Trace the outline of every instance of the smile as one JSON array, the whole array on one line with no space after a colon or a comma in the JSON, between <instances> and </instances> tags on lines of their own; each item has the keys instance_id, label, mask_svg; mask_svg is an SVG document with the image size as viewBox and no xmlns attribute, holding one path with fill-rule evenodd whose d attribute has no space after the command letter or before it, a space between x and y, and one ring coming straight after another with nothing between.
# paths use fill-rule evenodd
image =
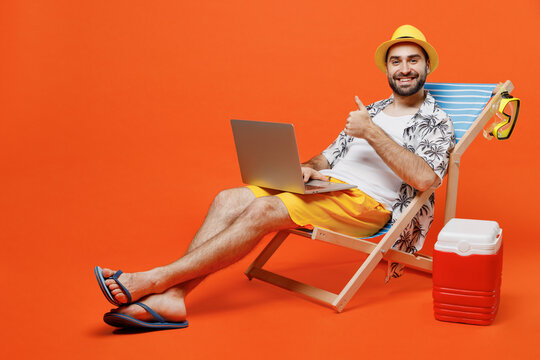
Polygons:
<instances>
[{"instance_id":1,"label":"smile","mask_svg":"<svg viewBox=\"0 0 540 360\"><path fill-rule=\"evenodd\" d=\"M398 83L403 84L408 84L412 82L417 77L404 77L400 78L397 78L395 79Z\"/></svg>"}]
</instances>

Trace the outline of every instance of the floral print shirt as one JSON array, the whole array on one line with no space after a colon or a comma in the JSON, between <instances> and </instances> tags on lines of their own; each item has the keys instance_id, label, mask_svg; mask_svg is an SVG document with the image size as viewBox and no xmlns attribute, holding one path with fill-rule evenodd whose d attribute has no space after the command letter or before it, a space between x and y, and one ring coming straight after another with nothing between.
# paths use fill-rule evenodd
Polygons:
<instances>
[{"instance_id":1,"label":"floral print shirt","mask_svg":"<svg viewBox=\"0 0 540 360\"><path fill-rule=\"evenodd\" d=\"M404 147L410 151L424 159L427 163L440 178L441 182L446 172L450 153L455 144L454 129L449 117L436 103L433 97L427 92L425 100L418 111L407 124L403 132ZM434 193L428 200L404 230L393 246L394 248L411 253L418 251L422 246L434 216ZM332 167L347 153L347 145L355 139L342 131L337 138L324 153ZM399 190L398 197L392 207L392 218L390 222L394 223L415 196L418 191L411 186L403 182ZM373 103L366 107L372 118L394 101L392 95L390 98ZM398 264L392 264L391 277L399 277L404 268Z\"/></svg>"}]
</instances>

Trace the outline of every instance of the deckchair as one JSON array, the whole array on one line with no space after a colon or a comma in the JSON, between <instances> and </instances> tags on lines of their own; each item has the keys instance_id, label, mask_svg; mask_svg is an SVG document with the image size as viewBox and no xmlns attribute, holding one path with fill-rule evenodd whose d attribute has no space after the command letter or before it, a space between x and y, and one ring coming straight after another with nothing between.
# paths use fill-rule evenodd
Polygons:
<instances>
[{"instance_id":1,"label":"deckchair","mask_svg":"<svg viewBox=\"0 0 540 360\"><path fill-rule=\"evenodd\" d=\"M434 188L418 193L396 221L391 226L388 224L371 238L383 236L378 243L362 238L357 238L319 228L311 230L303 228L279 231L262 251L245 272L249 279L256 278L303 295L332 307L340 313L377 265L382 260L399 263L418 270L432 273L432 258L418 253L413 254L391 248L401 233L435 190ZM444 223L455 217L457 198L459 167L462 154L496 113L504 92L510 92L515 88L509 80L502 84L472 84L426 83L425 87L434 97L436 101L451 118L455 128L456 144L450 156L448 171L447 186ZM262 268L265 264L290 234L298 235L360 251L369 255L340 292L335 293L288 278Z\"/></svg>"}]
</instances>

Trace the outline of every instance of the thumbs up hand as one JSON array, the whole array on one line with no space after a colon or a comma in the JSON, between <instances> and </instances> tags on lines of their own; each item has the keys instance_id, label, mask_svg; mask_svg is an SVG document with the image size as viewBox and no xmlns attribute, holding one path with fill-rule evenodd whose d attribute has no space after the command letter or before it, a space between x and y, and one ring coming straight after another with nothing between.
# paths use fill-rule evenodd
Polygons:
<instances>
[{"instance_id":1,"label":"thumbs up hand","mask_svg":"<svg viewBox=\"0 0 540 360\"><path fill-rule=\"evenodd\" d=\"M347 119L345 129L345 133L350 136L361 138L365 138L366 132L373 123L369 114L366 108L357 96L355 96L355 101L359 110L352 111Z\"/></svg>"}]
</instances>

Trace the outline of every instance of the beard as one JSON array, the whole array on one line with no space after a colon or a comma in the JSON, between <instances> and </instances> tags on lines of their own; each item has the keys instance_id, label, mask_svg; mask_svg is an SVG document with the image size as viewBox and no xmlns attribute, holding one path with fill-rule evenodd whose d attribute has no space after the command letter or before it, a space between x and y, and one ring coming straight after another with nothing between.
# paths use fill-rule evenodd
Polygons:
<instances>
[{"instance_id":1,"label":"beard","mask_svg":"<svg viewBox=\"0 0 540 360\"><path fill-rule=\"evenodd\" d=\"M392 76L388 76L388 81L391 88L395 93L401 96L408 96L412 95L416 93L424 86L427 76L427 65L423 74L421 74L411 70L410 76L406 76L401 73L398 73ZM414 77L409 87L403 88L399 87L398 80L401 77Z\"/></svg>"}]
</instances>

